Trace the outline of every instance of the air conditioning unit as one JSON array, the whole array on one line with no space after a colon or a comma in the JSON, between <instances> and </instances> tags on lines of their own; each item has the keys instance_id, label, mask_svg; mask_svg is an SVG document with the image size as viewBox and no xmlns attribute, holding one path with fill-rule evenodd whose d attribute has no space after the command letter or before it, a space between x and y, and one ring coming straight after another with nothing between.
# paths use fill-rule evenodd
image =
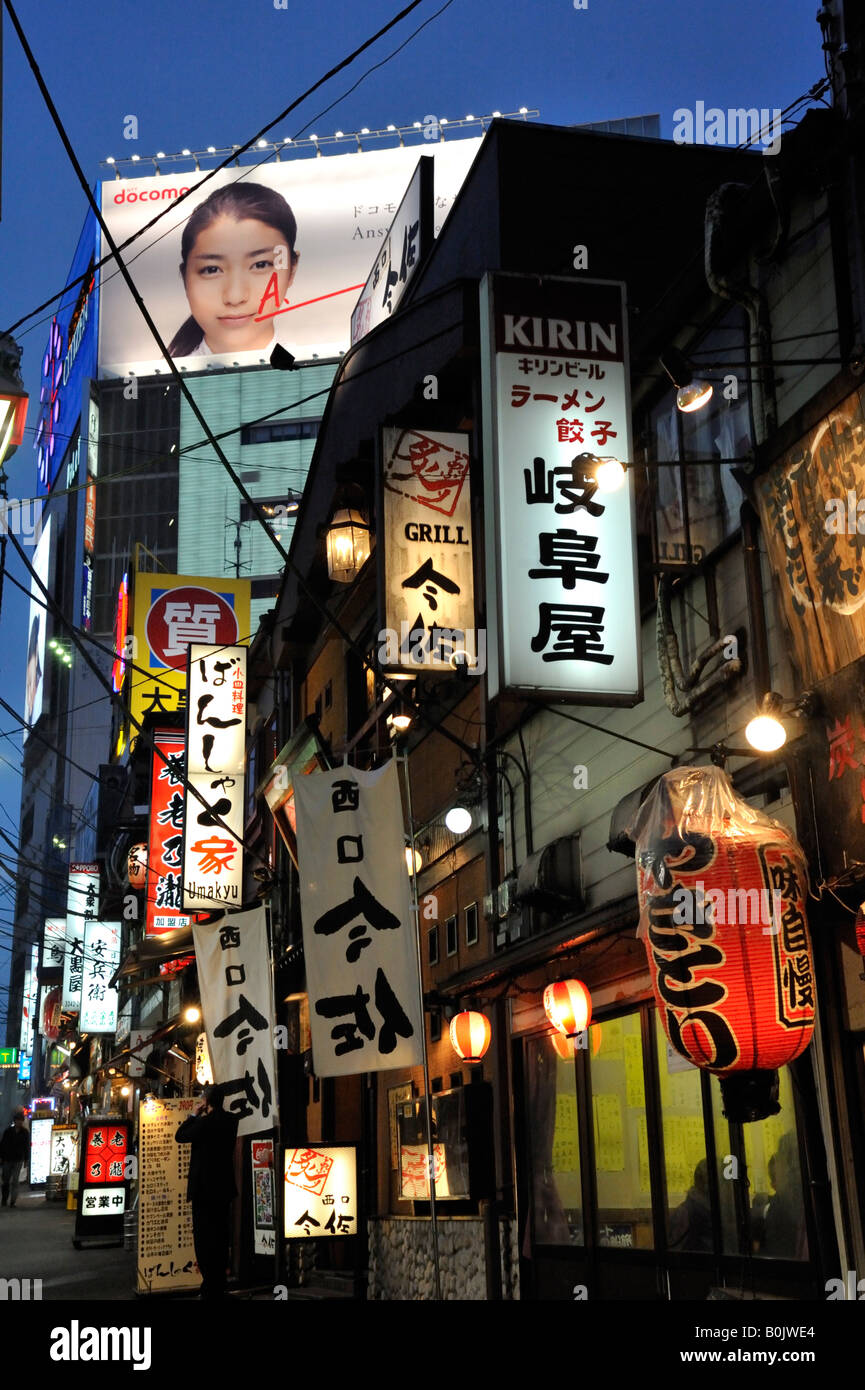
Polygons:
<instances>
[{"instance_id":1,"label":"air conditioning unit","mask_svg":"<svg viewBox=\"0 0 865 1390\"><path fill-rule=\"evenodd\" d=\"M526 937L549 929L565 918L580 913L584 906L581 872L580 837L577 831L570 835L558 838L530 856L519 869L513 900L520 913L519 937Z\"/></svg>"}]
</instances>

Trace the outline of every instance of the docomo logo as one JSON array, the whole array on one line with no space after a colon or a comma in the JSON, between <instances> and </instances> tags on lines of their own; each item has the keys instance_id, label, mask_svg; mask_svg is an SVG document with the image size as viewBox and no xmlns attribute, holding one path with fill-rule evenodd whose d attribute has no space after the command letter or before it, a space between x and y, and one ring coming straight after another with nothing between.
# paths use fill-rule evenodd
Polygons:
<instances>
[{"instance_id":1,"label":"docomo logo","mask_svg":"<svg viewBox=\"0 0 865 1390\"><path fill-rule=\"evenodd\" d=\"M122 187L118 193L114 195L113 201L115 204L134 203L138 201L152 201L166 199L175 199L190 191L189 186L184 186L178 189L168 188L161 188L147 189L137 192L133 189Z\"/></svg>"},{"instance_id":2,"label":"docomo logo","mask_svg":"<svg viewBox=\"0 0 865 1390\"><path fill-rule=\"evenodd\" d=\"M185 668L189 643L201 643L216 646L232 646L237 644L239 635L237 618L231 601L233 596L191 585L165 590L156 597L147 615L145 633L151 654L151 665L159 665L179 670Z\"/></svg>"}]
</instances>

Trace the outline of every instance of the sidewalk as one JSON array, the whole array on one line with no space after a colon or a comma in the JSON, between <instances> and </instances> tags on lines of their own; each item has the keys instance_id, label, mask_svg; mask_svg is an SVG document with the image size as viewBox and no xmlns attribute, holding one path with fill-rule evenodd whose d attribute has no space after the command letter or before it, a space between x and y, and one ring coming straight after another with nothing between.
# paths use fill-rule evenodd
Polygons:
<instances>
[{"instance_id":1,"label":"sidewalk","mask_svg":"<svg viewBox=\"0 0 865 1390\"><path fill-rule=\"evenodd\" d=\"M132 1300L135 1295L135 1256L121 1246L74 1249L72 1243L75 1227L75 1214L66 1210L65 1202L46 1202L43 1188L31 1192L26 1184L21 1184L15 1207L0 1207L0 1278L42 1280L41 1300Z\"/></svg>"}]
</instances>

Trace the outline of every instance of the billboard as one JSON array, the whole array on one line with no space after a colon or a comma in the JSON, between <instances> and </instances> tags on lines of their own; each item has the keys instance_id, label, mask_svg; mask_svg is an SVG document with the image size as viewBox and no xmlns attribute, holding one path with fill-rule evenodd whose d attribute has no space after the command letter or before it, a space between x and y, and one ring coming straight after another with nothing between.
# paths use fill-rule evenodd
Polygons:
<instances>
[{"instance_id":1,"label":"billboard","mask_svg":"<svg viewBox=\"0 0 865 1390\"><path fill-rule=\"evenodd\" d=\"M41 715L43 707L45 650L47 611L44 597L35 580L31 578L31 596L29 610L29 633L26 672L25 703L24 712L26 725L22 738L27 739L29 731ZM51 553L52 519L49 515L34 554L33 563L35 574L46 589L50 589L49 580Z\"/></svg>"},{"instance_id":2,"label":"billboard","mask_svg":"<svg viewBox=\"0 0 865 1390\"><path fill-rule=\"evenodd\" d=\"M187 649L191 642L227 645L246 644L250 637L250 581L140 572L136 572L133 617L133 667L127 681L134 738L145 713L169 714L185 708Z\"/></svg>"},{"instance_id":3,"label":"billboard","mask_svg":"<svg viewBox=\"0 0 865 1390\"><path fill-rule=\"evenodd\" d=\"M38 495L44 496L52 487L68 447L89 404L89 380L96 375L96 354L99 290L95 269L98 241L98 226L94 214L88 213L69 274L70 288L53 319L42 364L39 416L35 441ZM80 286L73 283L81 276L85 277Z\"/></svg>"},{"instance_id":4,"label":"billboard","mask_svg":"<svg viewBox=\"0 0 865 1390\"><path fill-rule=\"evenodd\" d=\"M415 147L297 159L256 168L223 170L161 220L135 244L134 279L170 352L191 371L211 366L251 365L268 359L275 342L282 342L296 357L334 356L350 346L352 312L417 166L419 149ZM144 375L164 366L160 352L120 275L103 280L99 352L100 376ZM104 182L101 188L101 212L114 239L121 244L188 189L195 189L206 175L193 173ZM434 145L436 231L452 205L481 140L459 139Z\"/></svg>"}]
</instances>

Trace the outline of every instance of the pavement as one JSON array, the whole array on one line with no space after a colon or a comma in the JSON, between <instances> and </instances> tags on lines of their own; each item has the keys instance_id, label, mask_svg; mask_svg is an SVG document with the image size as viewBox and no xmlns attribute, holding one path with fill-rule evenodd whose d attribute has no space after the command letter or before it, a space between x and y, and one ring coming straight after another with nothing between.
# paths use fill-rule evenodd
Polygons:
<instances>
[{"instance_id":1,"label":"pavement","mask_svg":"<svg viewBox=\"0 0 865 1390\"><path fill-rule=\"evenodd\" d=\"M135 1299L135 1254L119 1246L73 1248L72 1241L75 1229L75 1213L66 1210L65 1201L46 1201L43 1188L31 1192L27 1184L21 1184L15 1207L0 1207L0 1278L42 1279L42 1300L99 1300L114 1301Z\"/></svg>"}]
</instances>

